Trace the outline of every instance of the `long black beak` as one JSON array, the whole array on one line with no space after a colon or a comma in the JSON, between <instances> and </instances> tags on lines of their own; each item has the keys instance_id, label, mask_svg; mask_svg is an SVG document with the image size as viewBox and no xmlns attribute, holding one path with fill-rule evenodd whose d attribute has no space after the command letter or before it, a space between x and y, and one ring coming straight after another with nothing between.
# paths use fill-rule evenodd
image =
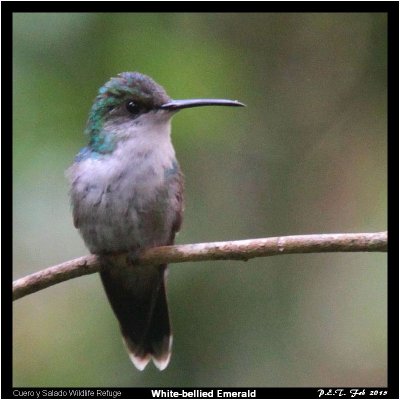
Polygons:
<instances>
[{"instance_id":1,"label":"long black beak","mask_svg":"<svg viewBox=\"0 0 400 400\"><path fill-rule=\"evenodd\" d=\"M179 110L186 108L205 106L226 106L241 107L246 105L235 100L217 99L189 99L187 100L172 100L169 102L164 104L159 108L172 111Z\"/></svg>"}]
</instances>

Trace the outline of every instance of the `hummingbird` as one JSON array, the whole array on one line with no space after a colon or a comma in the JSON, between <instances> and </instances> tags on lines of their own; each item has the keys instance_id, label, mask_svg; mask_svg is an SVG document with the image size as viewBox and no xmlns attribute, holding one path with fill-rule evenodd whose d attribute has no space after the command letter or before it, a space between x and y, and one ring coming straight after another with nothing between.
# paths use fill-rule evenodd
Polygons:
<instances>
[{"instance_id":1,"label":"hummingbird","mask_svg":"<svg viewBox=\"0 0 400 400\"><path fill-rule=\"evenodd\" d=\"M244 106L241 102L222 99L202 99L174 100L169 97L163 87L146 75L136 72L123 72L112 78L100 88L90 111L85 131L89 139L89 144L79 152L67 173L70 183L70 193L74 224L79 231L90 252L98 256L100 263L100 277L112 309L119 322L124 344L133 363L139 370L143 370L151 359L160 371L166 368L171 357L172 337L166 294L166 281L167 265L140 266L134 264L143 250L152 247L174 244L175 235L181 227L184 206L183 199L184 179L171 140L171 118L179 111L186 108L205 106ZM122 265L115 254L128 253L129 265Z\"/></svg>"}]
</instances>

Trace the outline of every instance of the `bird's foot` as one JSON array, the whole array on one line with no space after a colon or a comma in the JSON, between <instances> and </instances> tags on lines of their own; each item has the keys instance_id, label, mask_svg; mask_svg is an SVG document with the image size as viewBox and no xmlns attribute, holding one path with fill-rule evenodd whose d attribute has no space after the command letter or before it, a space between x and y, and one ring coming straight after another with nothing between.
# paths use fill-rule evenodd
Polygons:
<instances>
[{"instance_id":1,"label":"bird's foot","mask_svg":"<svg viewBox=\"0 0 400 400\"><path fill-rule=\"evenodd\" d=\"M130 250L126 258L127 264L130 266L134 266L138 265L138 261L143 251L143 249L141 248L137 248L133 250Z\"/></svg>"}]
</instances>

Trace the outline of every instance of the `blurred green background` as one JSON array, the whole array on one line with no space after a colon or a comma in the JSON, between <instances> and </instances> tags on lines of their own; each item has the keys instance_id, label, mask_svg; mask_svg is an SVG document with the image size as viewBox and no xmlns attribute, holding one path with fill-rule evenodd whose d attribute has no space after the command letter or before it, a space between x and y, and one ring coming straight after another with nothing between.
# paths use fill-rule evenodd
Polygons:
<instances>
[{"instance_id":1,"label":"blurred green background","mask_svg":"<svg viewBox=\"0 0 400 400\"><path fill-rule=\"evenodd\" d=\"M237 99L247 104L247 109L209 108L185 110L173 119L173 142L186 179L186 208L184 224L177 243L186 243L312 233L385 231L386 227L387 179L386 14L371 14L155 13L16 13L13 17L14 30L13 67L13 170L14 278L88 253L72 222L65 171L86 141L83 132L88 111L100 85L121 71L139 71L153 77L174 98L211 97ZM13 379L16 386L376 386L387 384L386 254L376 253L277 256L245 262L211 262L170 265L168 292L174 335L173 354L170 365L162 374L151 365L143 373L136 370L132 365L121 342L118 325L107 302L97 274L62 283L13 303Z\"/></svg>"}]
</instances>

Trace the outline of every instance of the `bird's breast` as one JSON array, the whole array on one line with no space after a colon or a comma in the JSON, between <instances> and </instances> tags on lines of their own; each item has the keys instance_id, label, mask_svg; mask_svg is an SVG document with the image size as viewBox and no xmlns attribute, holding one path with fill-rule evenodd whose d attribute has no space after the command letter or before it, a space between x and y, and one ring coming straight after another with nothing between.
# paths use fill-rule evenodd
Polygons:
<instances>
[{"instance_id":1,"label":"bird's breast","mask_svg":"<svg viewBox=\"0 0 400 400\"><path fill-rule=\"evenodd\" d=\"M122 148L113 153L99 158L90 158L80 161L72 167L72 184L71 195L75 221L89 249L94 253L124 251L138 247L146 247L167 243L171 229L170 205L175 195L168 184L166 171L173 171L176 165L173 152L169 154L163 154L151 149L136 149Z\"/></svg>"}]
</instances>

